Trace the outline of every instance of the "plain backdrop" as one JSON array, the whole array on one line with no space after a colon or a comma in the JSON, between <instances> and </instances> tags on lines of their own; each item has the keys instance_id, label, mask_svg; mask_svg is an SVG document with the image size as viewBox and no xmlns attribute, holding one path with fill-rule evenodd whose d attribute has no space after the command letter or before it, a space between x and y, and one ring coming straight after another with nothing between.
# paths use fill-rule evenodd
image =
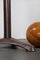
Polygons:
<instances>
[{"instance_id":1,"label":"plain backdrop","mask_svg":"<svg viewBox=\"0 0 40 60\"><path fill-rule=\"evenodd\" d=\"M30 24L31 24L37 21L40 21L40 0L11 0L11 36L16 38L19 39L25 39L26 37L26 31ZM0 0L0 38L3 38L4 36L4 24L3 11L3 0Z\"/></svg>"},{"instance_id":2,"label":"plain backdrop","mask_svg":"<svg viewBox=\"0 0 40 60\"><path fill-rule=\"evenodd\" d=\"M11 0L11 8L12 6L11 13L11 17L12 23L11 21L12 27L12 37L14 37L20 39L25 39L26 37L26 31L30 24L34 23L35 22L40 21L40 0Z\"/></svg>"}]
</instances>

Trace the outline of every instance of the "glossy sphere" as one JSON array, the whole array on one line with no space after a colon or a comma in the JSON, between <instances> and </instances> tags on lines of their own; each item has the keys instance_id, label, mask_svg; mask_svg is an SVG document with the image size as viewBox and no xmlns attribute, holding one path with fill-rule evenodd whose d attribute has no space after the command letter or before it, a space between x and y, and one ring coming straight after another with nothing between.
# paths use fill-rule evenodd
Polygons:
<instances>
[{"instance_id":1,"label":"glossy sphere","mask_svg":"<svg viewBox=\"0 0 40 60\"><path fill-rule=\"evenodd\" d=\"M31 24L27 30L26 33L26 37L31 44L37 47L40 47L40 22L36 22L32 24Z\"/></svg>"}]
</instances>

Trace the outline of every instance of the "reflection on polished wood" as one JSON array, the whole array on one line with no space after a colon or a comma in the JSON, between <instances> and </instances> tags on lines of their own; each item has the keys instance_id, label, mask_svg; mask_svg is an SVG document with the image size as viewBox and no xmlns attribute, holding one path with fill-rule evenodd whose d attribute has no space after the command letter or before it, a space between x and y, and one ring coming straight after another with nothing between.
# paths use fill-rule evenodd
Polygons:
<instances>
[{"instance_id":1,"label":"reflection on polished wood","mask_svg":"<svg viewBox=\"0 0 40 60\"><path fill-rule=\"evenodd\" d=\"M28 29L26 33L26 36L29 42L35 46L38 47L40 47L40 22L36 22L32 24L31 24Z\"/></svg>"}]
</instances>

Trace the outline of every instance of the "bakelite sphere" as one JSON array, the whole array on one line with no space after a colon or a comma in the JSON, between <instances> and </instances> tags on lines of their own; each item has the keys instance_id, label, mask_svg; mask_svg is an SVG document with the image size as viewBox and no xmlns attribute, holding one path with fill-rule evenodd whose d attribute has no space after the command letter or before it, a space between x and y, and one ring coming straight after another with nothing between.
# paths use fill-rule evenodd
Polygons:
<instances>
[{"instance_id":1,"label":"bakelite sphere","mask_svg":"<svg viewBox=\"0 0 40 60\"><path fill-rule=\"evenodd\" d=\"M30 43L36 47L40 47L40 22L36 22L32 24L28 27L28 28L26 32L26 37Z\"/></svg>"}]
</instances>

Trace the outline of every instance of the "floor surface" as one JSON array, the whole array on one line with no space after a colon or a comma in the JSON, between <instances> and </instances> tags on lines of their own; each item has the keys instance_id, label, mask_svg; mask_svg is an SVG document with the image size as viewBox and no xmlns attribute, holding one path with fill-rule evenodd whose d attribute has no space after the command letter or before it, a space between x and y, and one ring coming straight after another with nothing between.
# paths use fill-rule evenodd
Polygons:
<instances>
[{"instance_id":1,"label":"floor surface","mask_svg":"<svg viewBox=\"0 0 40 60\"><path fill-rule=\"evenodd\" d=\"M15 49L5 48L0 48L0 60L40 60L40 48L37 48L35 52L28 52L23 49L19 48Z\"/></svg>"}]
</instances>

